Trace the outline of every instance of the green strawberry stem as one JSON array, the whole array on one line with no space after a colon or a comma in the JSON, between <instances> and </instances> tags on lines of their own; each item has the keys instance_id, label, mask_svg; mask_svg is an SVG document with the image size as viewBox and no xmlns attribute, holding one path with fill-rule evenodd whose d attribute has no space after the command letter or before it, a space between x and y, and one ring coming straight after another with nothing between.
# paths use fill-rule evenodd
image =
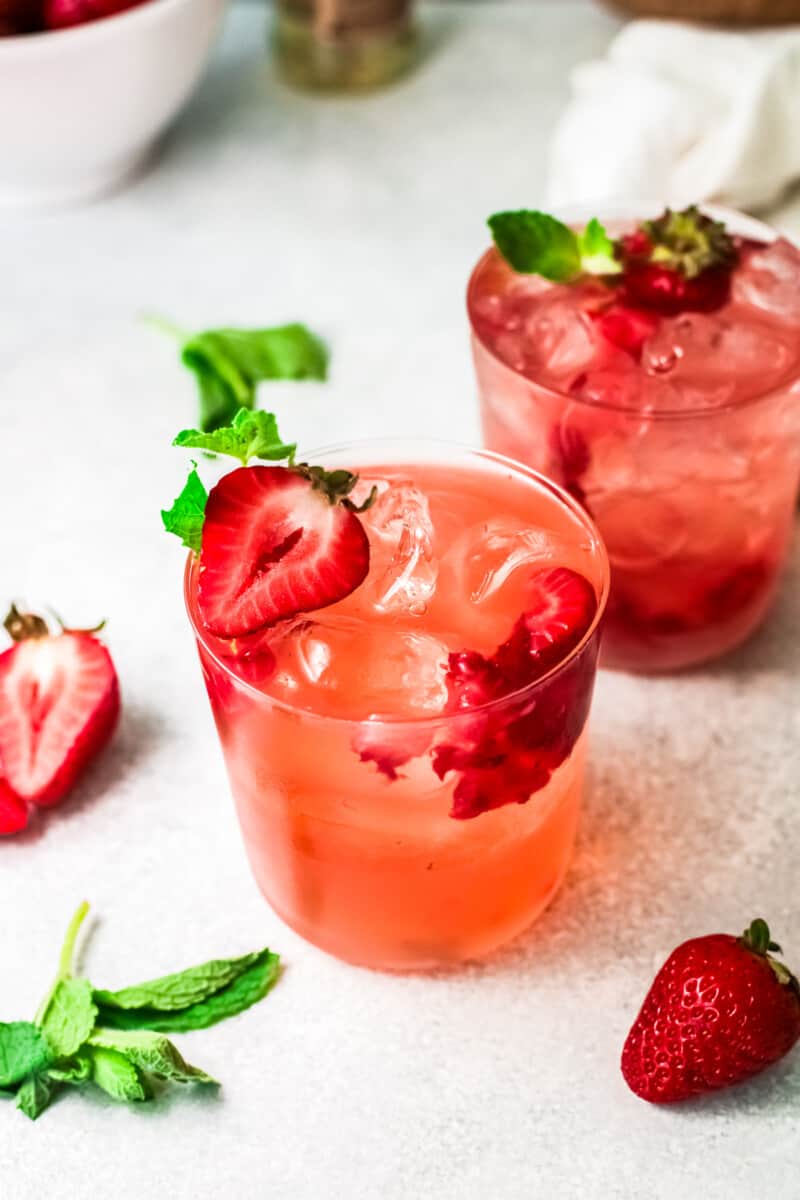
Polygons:
<instances>
[{"instance_id":1,"label":"green strawberry stem","mask_svg":"<svg viewBox=\"0 0 800 1200\"><path fill-rule=\"evenodd\" d=\"M85 901L80 904L69 923L59 958L58 972L48 992L36 1013L35 1024L41 1025L54 996L55 991L61 982L71 977L73 966L74 948L79 930L89 911L89 903Z\"/></svg>"},{"instance_id":2,"label":"green strawberry stem","mask_svg":"<svg viewBox=\"0 0 800 1200\"><path fill-rule=\"evenodd\" d=\"M770 932L767 922L761 918L755 918L741 936L740 941L747 949L760 956L765 958L777 979L779 983L790 988L800 999L800 982L785 964L771 957L770 952L783 953L779 944L771 940Z\"/></svg>"}]
</instances>

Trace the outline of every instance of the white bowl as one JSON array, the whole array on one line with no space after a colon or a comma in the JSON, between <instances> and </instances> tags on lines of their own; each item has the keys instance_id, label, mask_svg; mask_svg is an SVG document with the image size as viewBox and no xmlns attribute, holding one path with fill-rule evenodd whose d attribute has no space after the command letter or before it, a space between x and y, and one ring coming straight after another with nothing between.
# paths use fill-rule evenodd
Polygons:
<instances>
[{"instance_id":1,"label":"white bowl","mask_svg":"<svg viewBox=\"0 0 800 1200\"><path fill-rule=\"evenodd\" d=\"M146 0L141 5L111 17L64 30L0 38L0 202L0 206L47 206L85 200L113 187L137 168L154 142L182 107L201 75L215 39L226 0Z\"/></svg>"}]
</instances>

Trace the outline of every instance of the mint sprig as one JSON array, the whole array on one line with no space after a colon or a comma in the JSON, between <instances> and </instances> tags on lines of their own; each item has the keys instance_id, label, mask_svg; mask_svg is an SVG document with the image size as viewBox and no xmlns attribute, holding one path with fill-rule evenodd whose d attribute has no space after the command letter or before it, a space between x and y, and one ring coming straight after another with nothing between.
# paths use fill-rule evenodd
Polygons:
<instances>
[{"instance_id":1,"label":"mint sprig","mask_svg":"<svg viewBox=\"0 0 800 1200\"><path fill-rule=\"evenodd\" d=\"M601 223L594 217L580 233L549 214L536 210L518 210L494 214L488 221L495 244L503 257L516 272L539 275L553 282L566 283L585 273L602 275L618 273L622 268L614 255L614 245Z\"/></svg>"},{"instance_id":2,"label":"mint sprig","mask_svg":"<svg viewBox=\"0 0 800 1200\"><path fill-rule=\"evenodd\" d=\"M324 380L327 376L328 352L324 342L305 325L298 323L260 329L222 328L188 334L160 318L150 317L150 323L178 338L181 343L181 360L196 377L199 399L199 422L202 432L210 432L231 422L240 408L254 409L258 383L274 380Z\"/></svg>"},{"instance_id":3,"label":"mint sprig","mask_svg":"<svg viewBox=\"0 0 800 1200\"><path fill-rule=\"evenodd\" d=\"M275 415L269 412L240 409L235 415L231 424L210 432L194 429L182 430L173 441L173 446L200 449L213 454L220 454L236 458L245 466L252 457L270 461L292 460L297 445L284 443L279 436Z\"/></svg>"},{"instance_id":4,"label":"mint sprig","mask_svg":"<svg viewBox=\"0 0 800 1200\"><path fill-rule=\"evenodd\" d=\"M86 979L73 976L74 944L89 907L82 903L70 923L60 957L57 975L33 1022L0 1023L0 1095L15 1095L18 1109L35 1120L63 1088L94 1084L118 1102L147 1101L163 1083L217 1085L212 1076L187 1062L163 1031L201 1029L238 1013L264 997L279 976L279 956L266 949L231 959L218 959L115 992L96 988Z\"/></svg>"},{"instance_id":5,"label":"mint sprig","mask_svg":"<svg viewBox=\"0 0 800 1200\"><path fill-rule=\"evenodd\" d=\"M195 462L182 490L169 509L160 511L165 531L175 534L187 548L196 553L200 552L205 509L209 495L198 474Z\"/></svg>"},{"instance_id":6,"label":"mint sprig","mask_svg":"<svg viewBox=\"0 0 800 1200\"><path fill-rule=\"evenodd\" d=\"M274 414L260 410L254 411L239 409L229 425L222 426L211 432L194 429L182 430L172 442L177 447L200 449L210 454L218 454L237 458L244 466L253 458L276 462L286 460L293 465L296 445L282 442ZM165 530L179 537L184 546L198 554L201 548L202 531L208 494L197 472L197 463L193 461L191 470L183 489L170 508L160 512Z\"/></svg>"}]
</instances>

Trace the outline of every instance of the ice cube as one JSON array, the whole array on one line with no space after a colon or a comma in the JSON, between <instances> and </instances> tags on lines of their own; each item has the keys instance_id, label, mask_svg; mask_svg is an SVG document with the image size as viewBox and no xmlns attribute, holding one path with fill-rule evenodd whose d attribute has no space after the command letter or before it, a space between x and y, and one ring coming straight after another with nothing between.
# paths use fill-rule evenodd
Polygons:
<instances>
[{"instance_id":1,"label":"ice cube","mask_svg":"<svg viewBox=\"0 0 800 1200\"><path fill-rule=\"evenodd\" d=\"M649 570L666 562L680 553L696 523L696 511L687 511L687 506L648 490L631 490L606 491L593 498L593 511L608 551L612 567L629 570Z\"/></svg>"},{"instance_id":2,"label":"ice cube","mask_svg":"<svg viewBox=\"0 0 800 1200\"><path fill-rule=\"evenodd\" d=\"M315 711L360 719L376 716L435 714L443 709L447 699L446 678L448 647L431 635L374 624L334 613L315 619L299 619L285 627L271 645L277 664L269 691Z\"/></svg>"},{"instance_id":3,"label":"ice cube","mask_svg":"<svg viewBox=\"0 0 800 1200\"><path fill-rule=\"evenodd\" d=\"M610 350L603 358L608 365L602 368L580 372L570 381L569 392L574 398L584 403L619 410L637 411L642 408L642 373L638 366L629 355L621 351Z\"/></svg>"},{"instance_id":4,"label":"ice cube","mask_svg":"<svg viewBox=\"0 0 800 1200\"><path fill-rule=\"evenodd\" d=\"M379 612L423 614L435 591L438 574L438 563L434 553L434 530L426 495L409 482L394 480L362 517L370 539L371 553L370 574L366 586L373 605Z\"/></svg>"},{"instance_id":5,"label":"ice cube","mask_svg":"<svg viewBox=\"0 0 800 1200\"><path fill-rule=\"evenodd\" d=\"M791 363L792 353L786 341L764 325L727 312L710 314L688 313L664 321L656 333L645 343L642 359L644 369L664 382L669 378L668 404L684 409L722 406L734 398L737 391L766 387L781 378ZM657 404L659 393L657 385L651 392Z\"/></svg>"},{"instance_id":6,"label":"ice cube","mask_svg":"<svg viewBox=\"0 0 800 1200\"><path fill-rule=\"evenodd\" d=\"M734 301L751 306L782 322L800 326L800 250L784 238L780 238L768 246L750 253L740 268L733 273L732 294Z\"/></svg>"},{"instance_id":7,"label":"ice cube","mask_svg":"<svg viewBox=\"0 0 800 1200\"><path fill-rule=\"evenodd\" d=\"M466 597L474 604L479 606L494 599L521 569L554 561L568 552L556 533L544 528L535 528L521 520L510 517L504 519L484 521L470 527L458 537L448 551L443 561L443 571L452 572L457 595Z\"/></svg>"},{"instance_id":8,"label":"ice cube","mask_svg":"<svg viewBox=\"0 0 800 1200\"><path fill-rule=\"evenodd\" d=\"M552 381L560 381L579 372L587 366L595 354L596 344L591 321L576 305L572 296L565 297L557 289L551 298L542 300L531 313L525 324L526 349L530 367L535 366Z\"/></svg>"}]
</instances>

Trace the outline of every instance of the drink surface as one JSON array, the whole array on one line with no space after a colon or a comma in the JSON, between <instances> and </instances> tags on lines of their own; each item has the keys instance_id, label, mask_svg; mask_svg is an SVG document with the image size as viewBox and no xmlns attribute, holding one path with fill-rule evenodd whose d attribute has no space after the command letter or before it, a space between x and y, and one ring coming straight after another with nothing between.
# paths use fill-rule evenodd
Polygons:
<instances>
[{"instance_id":1,"label":"drink surface","mask_svg":"<svg viewBox=\"0 0 800 1200\"><path fill-rule=\"evenodd\" d=\"M467 650L489 655L505 642L527 604L526 593L531 574L546 568L566 567L587 577L599 589L601 558L595 534L546 487L536 488L516 473L488 464L488 470L422 463L361 469L356 502L377 488L376 503L361 516L370 541L370 570L364 583L338 604L296 617L268 631L257 642L273 656L260 678L252 668L255 657L245 661L245 677L279 701L322 715L357 720L384 717L399 719L432 718L446 713L448 655Z\"/></svg>"},{"instance_id":2,"label":"drink surface","mask_svg":"<svg viewBox=\"0 0 800 1200\"><path fill-rule=\"evenodd\" d=\"M361 586L336 605L285 621L246 646L222 642L203 631L196 608L196 563L187 571L187 600L198 637L201 663L254 876L273 908L302 936L341 958L380 968L420 968L451 963L486 953L523 930L551 900L566 873L577 825L590 703L598 645L597 617L607 590L607 560L591 523L544 481L487 456L463 454L465 465L402 462L374 467L341 458L362 475L357 500L375 485L379 498L363 516L370 543L370 572ZM515 664L532 646L529 633L520 641L521 617L532 600L531 581L553 574L587 590L592 599L563 667L539 666L542 682L515 691Z\"/></svg>"},{"instance_id":3,"label":"drink surface","mask_svg":"<svg viewBox=\"0 0 800 1200\"><path fill-rule=\"evenodd\" d=\"M791 532L800 463L800 251L781 238L770 244L741 243L726 302L714 311L668 315L619 303L612 286L591 277L564 286L515 272L492 250L473 272L468 299L486 442L491 449L516 456L561 483L595 518L608 550L613 576L604 637L604 656L609 665L638 670L671 670L712 658L741 642L761 621L774 594Z\"/></svg>"},{"instance_id":4,"label":"drink surface","mask_svg":"<svg viewBox=\"0 0 800 1200\"><path fill-rule=\"evenodd\" d=\"M614 302L613 291L597 278L585 278L575 283L556 285L538 276L518 274L493 250L480 263L470 285L470 313L476 335L506 365L544 386L586 403L651 413L690 412L740 404L786 385L800 373L800 251L783 238L770 244L744 243L732 275L729 299L716 311L669 315L626 309L618 322L605 321ZM627 313L640 324L630 331L637 344L624 348L626 340L620 326Z\"/></svg>"}]
</instances>

